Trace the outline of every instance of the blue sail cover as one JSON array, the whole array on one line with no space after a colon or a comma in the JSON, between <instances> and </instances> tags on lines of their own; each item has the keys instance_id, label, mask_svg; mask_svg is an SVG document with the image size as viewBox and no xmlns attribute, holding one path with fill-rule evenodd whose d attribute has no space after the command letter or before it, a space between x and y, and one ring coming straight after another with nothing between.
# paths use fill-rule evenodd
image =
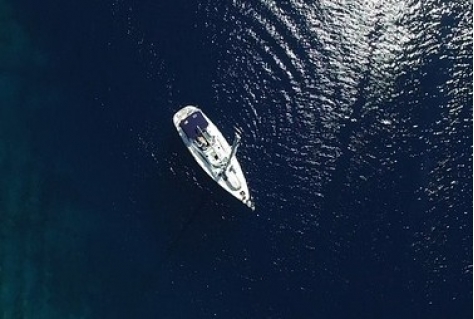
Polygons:
<instances>
[{"instance_id":1,"label":"blue sail cover","mask_svg":"<svg viewBox=\"0 0 474 319\"><path fill-rule=\"evenodd\" d=\"M202 113L198 111L196 111L190 115L180 123L180 126L188 137L188 138L192 139L196 139L196 138L199 134L198 126L201 130L205 130L207 128L208 124L207 120L204 118Z\"/></svg>"}]
</instances>

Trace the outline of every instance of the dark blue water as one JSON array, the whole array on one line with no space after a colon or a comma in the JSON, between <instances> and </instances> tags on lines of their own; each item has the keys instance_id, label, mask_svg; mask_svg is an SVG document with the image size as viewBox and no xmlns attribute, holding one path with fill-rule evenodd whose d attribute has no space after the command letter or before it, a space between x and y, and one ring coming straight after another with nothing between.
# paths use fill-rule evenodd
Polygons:
<instances>
[{"instance_id":1,"label":"dark blue water","mask_svg":"<svg viewBox=\"0 0 474 319\"><path fill-rule=\"evenodd\" d=\"M0 271L0 318L472 318L472 3L465 1L251 1L143 1L125 0L65 2L59 1L0 0ZM257 207L254 214L212 183L186 151L171 122L174 112L186 104L199 105L230 140L235 128L243 131L243 144L238 154Z\"/></svg>"}]
</instances>

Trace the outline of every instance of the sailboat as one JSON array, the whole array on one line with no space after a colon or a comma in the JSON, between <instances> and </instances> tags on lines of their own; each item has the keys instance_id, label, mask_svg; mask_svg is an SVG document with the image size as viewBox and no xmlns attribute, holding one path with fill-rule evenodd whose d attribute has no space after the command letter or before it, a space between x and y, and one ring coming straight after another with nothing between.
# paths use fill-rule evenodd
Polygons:
<instances>
[{"instance_id":1,"label":"sailboat","mask_svg":"<svg viewBox=\"0 0 474 319\"><path fill-rule=\"evenodd\" d=\"M233 142L230 146L220 131L208 117L196 106L189 105L182 108L174 114L173 119L174 124L185 145L196 161L207 174L225 190L254 211L255 206L251 198L246 180L239 162L236 156L237 149L240 144L241 138L237 132Z\"/></svg>"}]
</instances>

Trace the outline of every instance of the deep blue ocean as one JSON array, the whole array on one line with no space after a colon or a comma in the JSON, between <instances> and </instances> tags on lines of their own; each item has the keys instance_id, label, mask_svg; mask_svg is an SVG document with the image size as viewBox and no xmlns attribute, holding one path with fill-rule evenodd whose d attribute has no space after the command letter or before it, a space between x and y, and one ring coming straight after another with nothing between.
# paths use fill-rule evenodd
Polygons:
<instances>
[{"instance_id":1,"label":"deep blue ocean","mask_svg":"<svg viewBox=\"0 0 474 319\"><path fill-rule=\"evenodd\" d=\"M66 1L0 0L0 319L121 318L391 319L472 318L473 282L473 183L472 160L473 54L472 1L402 0L218 0L101 0ZM237 154L256 205L255 213L232 198L202 171L185 148L172 123L173 114L188 103L200 107L231 142L235 130L242 130L242 144Z\"/></svg>"}]
</instances>

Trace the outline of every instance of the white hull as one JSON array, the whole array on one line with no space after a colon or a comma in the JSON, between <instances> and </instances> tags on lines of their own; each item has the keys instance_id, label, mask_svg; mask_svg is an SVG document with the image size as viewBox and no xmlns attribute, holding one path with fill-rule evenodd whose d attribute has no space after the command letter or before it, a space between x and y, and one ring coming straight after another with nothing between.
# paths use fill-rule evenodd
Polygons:
<instances>
[{"instance_id":1,"label":"white hull","mask_svg":"<svg viewBox=\"0 0 474 319\"><path fill-rule=\"evenodd\" d=\"M231 147L220 131L204 113L196 107L192 106L186 106L178 111L173 117L173 121L176 128L184 143L196 161L206 173L224 189L253 210L254 206L251 200L246 180L236 156L232 157L230 162L225 169L228 158L231 153ZM183 125L192 117L196 117L196 112L202 120L196 119L196 122L201 121L201 126L206 126L203 134L208 137L209 143L205 143L206 146L201 147L197 136L190 137L194 132L190 133L191 129ZM199 124L197 130L201 131ZM194 125L196 123L191 123L190 126Z\"/></svg>"}]
</instances>

